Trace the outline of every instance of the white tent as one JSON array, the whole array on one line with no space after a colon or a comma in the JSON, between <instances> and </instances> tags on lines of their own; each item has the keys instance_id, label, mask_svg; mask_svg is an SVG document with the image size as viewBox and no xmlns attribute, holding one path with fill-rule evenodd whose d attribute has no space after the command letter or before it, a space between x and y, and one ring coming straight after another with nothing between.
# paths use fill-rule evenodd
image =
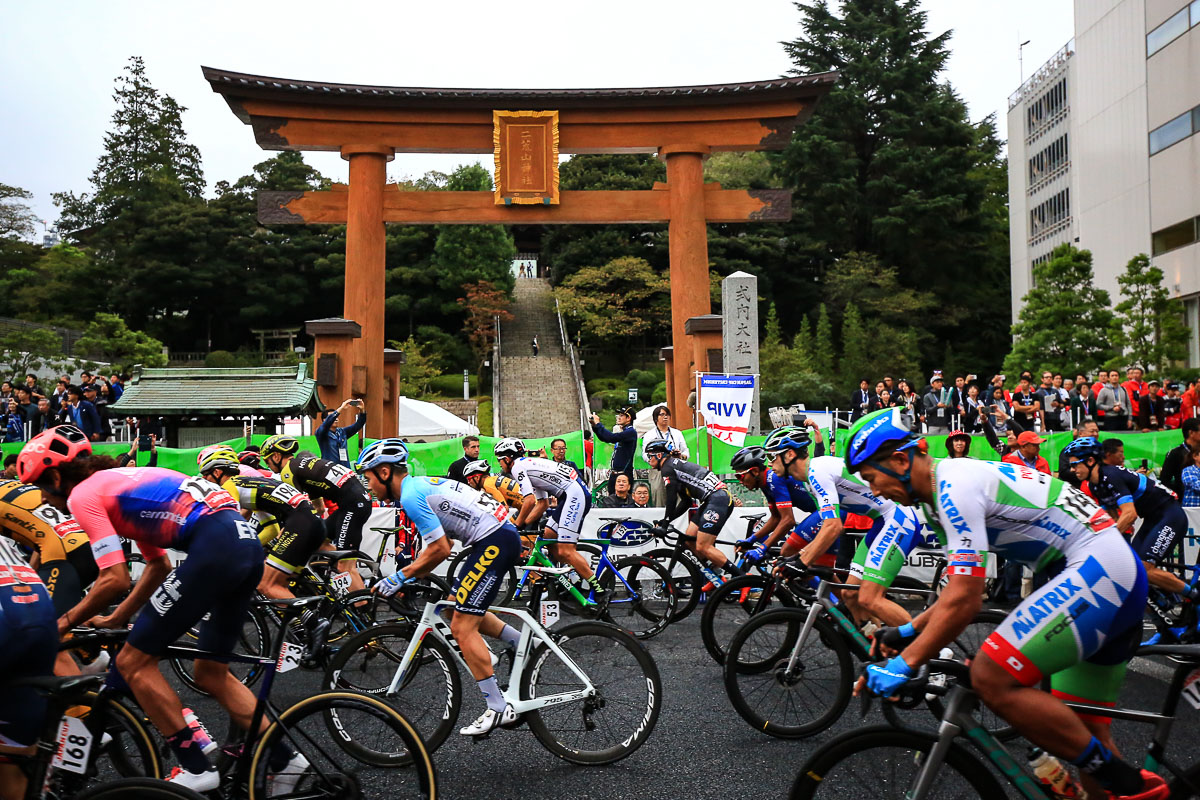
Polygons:
<instances>
[{"instance_id":1,"label":"white tent","mask_svg":"<svg viewBox=\"0 0 1200 800\"><path fill-rule=\"evenodd\" d=\"M402 396L397 399L399 421L398 436L410 441L421 439L427 441L436 441L468 435L479 435L479 429L475 426L435 404Z\"/></svg>"}]
</instances>

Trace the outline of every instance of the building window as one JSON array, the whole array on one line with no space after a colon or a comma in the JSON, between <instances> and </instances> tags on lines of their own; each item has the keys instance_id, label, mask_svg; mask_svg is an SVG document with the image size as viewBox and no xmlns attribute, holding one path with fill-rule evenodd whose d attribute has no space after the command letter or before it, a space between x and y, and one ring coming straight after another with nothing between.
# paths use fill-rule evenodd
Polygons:
<instances>
[{"instance_id":1,"label":"building window","mask_svg":"<svg viewBox=\"0 0 1200 800\"><path fill-rule=\"evenodd\" d=\"M1031 136L1043 127L1051 123L1060 112L1067 108L1067 81L1065 76L1053 85L1035 101L1029 104L1027 110L1027 136Z\"/></svg>"},{"instance_id":2,"label":"building window","mask_svg":"<svg viewBox=\"0 0 1200 800\"><path fill-rule=\"evenodd\" d=\"M1181 247L1195 243L1199 239L1197 227L1200 222L1200 218L1192 218L1152 233L1152 255L1156 256Z\"/></svg>"},{"instance_id":3,"label":"building window","mask_svg":"<svg viewBox=\"0 0 1200 800\"><path fill-rule=\"evenodd\" d=\"M1194 0L1190 6L1190 25L1195 26L1200 25L1200 0Z\"/></svg>"},{"instance_id":4,"label":"building window","mask_svg":"<svg viewBox=\"0 0 1200 800\"><path fill-rule=\"evenodd\" d=\"M1147 57L1151 56L1188 30L1191 24L1197 24L1189 19L1189 8L1183 8L1152 31L1146 36L1147 48Z\"/></svg>"},{"instance_id":5,"label":"building window","mask_svg":"<svg viewBox=\"0 0 1200 800\"><path fill-rule=\"evenodd\" d=\"M1178 142L1188 137L1194 133L1193 119L1196 115L1192 111L1188 111L1152 130L1149 135L1150 149L1150 154L1153 155Z\"/></svg>"},{"instance_id":6,"label":"building window","mask_svg":"<svg viewBox=\"0 0 1200 800\"><path fill-rule=\"evenodd\" d=\"M1029 161L1029 183L1031 187L1040 181L1052 175L1069 162L1068 143L1068 138L1065 134L1032 157Z\"/></svg>"},{"instance_id":7,"label":"building window","mask_svg":"<svg viewBox=\"0 0 1200 800\"><path fill-rule=\"evenodd\" d=\"M1069 188L1056 194L1034 208L1030 211L1030 239L1035 238L1066 222L1070 217Z\"/></svg>"}]
</instances>

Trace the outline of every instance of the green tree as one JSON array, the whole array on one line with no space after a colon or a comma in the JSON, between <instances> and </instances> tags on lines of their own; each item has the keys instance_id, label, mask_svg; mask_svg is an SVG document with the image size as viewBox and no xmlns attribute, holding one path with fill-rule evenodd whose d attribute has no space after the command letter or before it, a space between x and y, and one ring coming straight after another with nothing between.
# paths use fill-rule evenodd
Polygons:
<instances>
[{"instance_id":1,"label":"green tree","mask_svg":"<svg viewBox=\"0 0 1200 800\"><path fill-rule=\"evenodd\" d=\"M1115 306L1116 344L1128 364L1136 364L1153 371L1166 369L1171 363L1184 360L1187 356L1188 331L1183 321L1184 310L1182 301L1170 298L1167 288L1162 285L1164 275L1161 269L1152 265L1147 255L1139 254L1128 262L1125 272L1117 278L1123 301Z\"/></svg>"},{"instance_id":2,"label":"green tree","mask_svg":"<svg viewBox=\"0 0 1200 800\"><path fill-rule=\"evenodd\" d=\"M0 183L0 238L15 238L32 237L35 232L35 224L38 220L27 204L21 201L29 200L33 197L32 193L22 188Z\"/></svg>"},{"instance_id":3,"label":"green tree","mask_svg":"<svg viewBox=\"0 0 1200 800\"><path fill-rule=\"evenodd\" d=\"M712 154L704 163L704 177L706 181L719 183L725 189L751 189L780 188L780 182L766 153L758 151L720 152Z\"/></svg>"},{"instance_id":4,"label":"green tree","mask_svg":"<svg viewBox=\"0 0 1200 800\"><path fill-rule=\"evenodd\" d=\"M599 267L593 266L581 268L564 280L554 293L560 304L561 311L578 325L583 334L590 342L611 345L614 341L629 340L664 324L664 318L669 319L669 281L645 260L633 257L619 257Z\"/></svg>"},{"instance_id":5,"label":"green tree","mask_svg":"<svg viewBox=\"0 0 1200 800\"><path fill-rule=\"evenodd\" d=\"M827 379L831 379L836 373L836 359L833 341L833 333L828 308L825 303L821 303L818 310L817 322L810 352L810 359L813 371Z\"/></svg>"},{"instance_id":6,"label":"green tree","mask_svg":"<svg viewBox=\"0 0 1200 800\"><path fill-rule=\"evenodd\" d=\"M46 368L58 372L69 370L73 371L79 362L63 353L63 339L61 334L50 328L33 327L14 329L0 336L0 378L15 383L24 380L25 374Z\"/></svg>"},{"instance_id":7,"label":"green tree","mask_svg":"<svg viewBox=\"0 0 1200 800\"><path fill-rule=\"evenodd\" d=\"M21 270L12 275L11 293L22 318L80 328L97 312L107 309L105 290L107 281L102 269L87 250L65 243L60 244L42 252L41 257L26 270ZM70 303L64 303L63 298L72 298Z\"/></svg>"},{"instance_id":8,"label":"green tree","mask_svg":"<svg viewBox=\"0 0 1200 800\"><path fill-rule=\"evenodd\" d=\"M1025 295L1017 323L1012 326L1013 348L1004 362L1004 371L1011 375L1028 369L1035 372L1047 369L1073 374L1078 372L1089 373L1116 354L1110 339L1114 320L1108 293L1093 286L1092 253L1064 243L1053 250L1051 260L1033 267L1033 288Z\"/></svg>"},{"instance_id":9,"label":"green tree","mask_svg":"<svg viewBox=\"0 0 1200 800\"><path fill-rule=\"evenodd\" d=\"M431 263L438 287L447 296L441 313L457 314L461 311L457 302L458 293L468 284L484 281L508 294L514 285L512 264L517 252L512 236L503 225L449 225L439 226ZM483 191L492 189L491 175L477 163L458 167L449 177L446 189L452 191Z\"/></svg>"},{"instance_id":10,"label":"green tree","mask_svg":"<svg viewBox=\"0 0 1200 800\"><path fill-rule=\"evenodd\" d=\"M389 341L388 346L402 351L404 355L399 367L397 394L404 396L419 397L427 393L430 380L441 374L432 356L425 353L422 348L412 337L402 341Z\"/></svg>"},{"instance_id":11,"label":"green tree","mask_svg":"<svg viewBox=\"0 0 1200 800\"><path fill-rule=\"evenodd\" d=\"M167 365L162 342L140 331L130 330L123 319L113 314L99 313L94 316L75 345L76 352L82 355L92 355L101 354L121 372L130 372L134 366L139 364L149 367L159 367Z\"/></svg>"},{"instance_id":12,"label":"green tree","mask_svg":"<svg viewBox=\"0 0 1200 800\"><path fill-rule=\"evenodd\" d=\"M776 161L785 185L794 190L793 219L786 227L791 271L799 281L820 280L836 259L852 252L870 253L897 270L906 286L934 289L940 314L920 322L930 333L923 356L929 361L942 355L937 342L961 333L959 324L968 314L983 314L992 327L1002 326L1008 307L1006 217L998 212L1004 196L1002 149L991 117L972 125L965 105L941 78L949 55L949 32L930 36L918 0L842 0L836 12L828 0L800 1L802 36L784 45L798 75L837 69L840 78L830 93L818 103L810 120L796 129L791 144ZM990 331L973 324L974 335L962 345L979 365L994 363L1003 327Z\"/></svg>"},{"instance_id":13,"label":"green tree","mask_svg":"<svg viewBox=\"0 0 1200 800\"><path fill-rule=\"evenodd\" d=\"M860 379L865 378L871 381L873 376L878 375L880 365L874 362L872 355L873 347L866 328L856 306L852 304L846 307L842 325L842 357L841 362L842 388L848 392L858 388Z\"/></svg>"}]
</instances>

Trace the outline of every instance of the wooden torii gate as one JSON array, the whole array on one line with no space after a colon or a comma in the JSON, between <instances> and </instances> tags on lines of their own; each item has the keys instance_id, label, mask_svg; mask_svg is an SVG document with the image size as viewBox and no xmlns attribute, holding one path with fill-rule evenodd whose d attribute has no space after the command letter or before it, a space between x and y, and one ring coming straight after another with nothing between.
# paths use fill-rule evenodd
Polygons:
<instances>
[{"instance_id":1,"label":"wooden torii gate","mask_svg":"<svg viewBox=\"0 0 1200 800\"><path fill-rule=\"evenodd\" d=\"M668 223L673 347L667 370L668 396L674 412L682 418L694 371L709 369L702 339L685 331L688 320L711 311L706 227L708 223L788 220L792 200L787 190L727 190L703 182L702 160L713 152L782 149L838 77L832 73L746 83L660 88L563 90L482 90L414 88L319 83L274 78L203 68L204 76L267 150L336 151L349 161L349 186L321 192L262 192L257 199L261 223L347 224L344 317L361 324L361 337L342 345L342 352L366 379L353 387L365 398L371 438L395 434L397 419L385 417L384 373L385 224L559 224ZM498 184L495 192L401 191L385 182L385 164L398 153L494 153ZM558 153L654 153L666 162L667 182L645 191L558 191ZM350 370L339 370L339 385L327 390L333 406L351 394Z\"/></svg>"}]
</instances>

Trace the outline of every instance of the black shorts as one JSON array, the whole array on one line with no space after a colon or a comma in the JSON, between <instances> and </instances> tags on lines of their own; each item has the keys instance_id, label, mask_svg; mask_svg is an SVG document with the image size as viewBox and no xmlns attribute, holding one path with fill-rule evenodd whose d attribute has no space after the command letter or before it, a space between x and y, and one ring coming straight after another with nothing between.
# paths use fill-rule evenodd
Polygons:
<instances>
[{"instance_id":1,"label":"black shorts","mask_svg":"<svg viewBox=\"0 0 1200 800\"><path fill-rule=\"evenodd\" d=\"M325 529L321 520L313 514L299 511L290 515L278 534L271 542L267 550L266 563L287 574L294 574L302 568L325 541Z\"/></svg>"},{"instance_id":2,"label":"black shorts","mask_svg":"<svg viewBox=\"0 0 1200 800\"><path fill-rule=\"evenodd\" d=\"M199 630L198 647L219 654L231 653L239 641L250 602L261 578L264 566L263 549L252 526L232 510L220 510L197 521L189 541L187 557L166 577L139 614L128 639L128 644L150 655L160 655L194 625L204 619ZM222 660L218 655L209 660Z\"/></svg>"},{"instance_id":3,"label":"black shorts","mask_svg":"<svg viewBox=\"0 0 1200 800\"><path fill-rule=\"evenodd\" d=\"M470 554L464 561L452 592L456 601L455 612L479 616L484 615L498 593L501 582L511 568L518 562L521 552L521 538L519 532L509 522L496 531L473 544Z\"/></svg>"},{"instance_id":4,"label":"black shorts","mask_svg":"<svg viewBox=\"0 0 1200 800\"><path fill-rule=\"evenodd\" d=\"M33 745L45 726L46 697L30 687L5 687L5 683L21 678L48 676L52 673L58 649L57 617L50 597L44 586L0 586L0 743L12 746Z\"/></svg>"},{"instance_id":5,"label":"black shorts","mask_svg":"<svg viewBox=\"0 0 1200 800\"><path fill-rule=\"evenodd\" d=\"M80 547L68 553L66 559L43 563L37 570L51 597L57 615L62 616L77 604L84 596L88 587L93 583L98 575L98 570L89 548Z\"/></svg>"},{"instance_id":6,"label":"black shorts","mask_svg":"<svg viewBox=\"0 0 1200 800\"><path fill-rule=\"evenodd\" d=\"M1131 545L1141 560L1156 565L1168 557L1178 541L1188 530L1189 525L1187 517L1181 506L1175 503L1171 503L1164 506L1157 515L1145 519L1137 534L1132 538Z\"/></svg>"},{"instance_id":7,"label":"black shorts","mask_svg":"<svg viewBox=\"0 0 1200 800\"><path fill-rule=\"evenodd\" d=\"M353 495L346 497L340 497L335 500L337 507L329 516L325 522L325 529L330 540L336 550L358 550L361 546L364 528L372 512L371 502L364 496Z\"/></svg>"},{"instance_id":8,"label":"black shorts","mask_svg":"<svg viewBox=\"0 0 1200 800\"><path fill-rule=\"evenodd\" d=\"M730 496L727 490L722 489L712 493L704 503L691 512L690 521L697 525L700 533L717 537L732 513L732 504Z\"/></svg>"}]
</instances>

